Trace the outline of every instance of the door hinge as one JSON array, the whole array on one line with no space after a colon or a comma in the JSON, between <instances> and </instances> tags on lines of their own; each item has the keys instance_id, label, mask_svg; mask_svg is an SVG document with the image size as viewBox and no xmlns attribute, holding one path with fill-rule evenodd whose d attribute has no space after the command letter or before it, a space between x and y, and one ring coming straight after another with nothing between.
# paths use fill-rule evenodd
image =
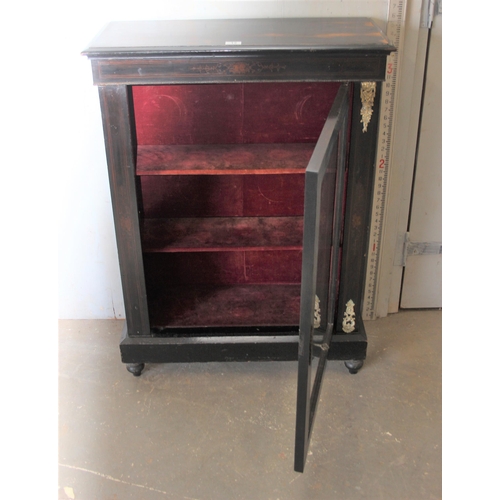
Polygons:
<instances>
[{"instance_id":1,"label":"door hinge","mask_svg":"<svg viewBox=\"0 0 500 500\"><path fill-rule=\"evenodd\" d=\"M421 20L420 27L423 28L431 29L435 15L442 12L442 4L441 0L423 0L422 5L421 16Z\"/></svg>"},{"instance_id":2,"label":"door hinge","mask_svg":"<svg viewBox=\"0 0 500 500\"><path fill-rule=\"evenodd\" d=\"M405 233L404 238L402 256L401 262L398 264L404 266L405 268L408 255L409 256L424 255L438 255L442 254L442 242L414 242L410 240L410 233Z\"/></svg>"}]
</instances>

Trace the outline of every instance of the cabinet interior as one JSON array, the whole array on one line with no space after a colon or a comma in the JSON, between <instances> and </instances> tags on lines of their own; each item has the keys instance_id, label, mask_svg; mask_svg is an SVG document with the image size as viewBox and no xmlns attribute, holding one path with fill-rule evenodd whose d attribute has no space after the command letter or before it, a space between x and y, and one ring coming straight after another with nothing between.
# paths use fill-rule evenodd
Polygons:
<instances>
[{"instance_id":1,"label":"cabinet interior","mask_svg":"<svg viewBox=\"0 0 500 500\"><path fill-rule=\"evenodd\" d=\"M300 285L301 281L305 170L340 85L336 83L278 83L203 84L140 86L132 87L137 148L136 176L139 194L139 206L145 276L151 327L159 329L209 327L296 327L299 323Z\"/></svg>"}]
</instances>

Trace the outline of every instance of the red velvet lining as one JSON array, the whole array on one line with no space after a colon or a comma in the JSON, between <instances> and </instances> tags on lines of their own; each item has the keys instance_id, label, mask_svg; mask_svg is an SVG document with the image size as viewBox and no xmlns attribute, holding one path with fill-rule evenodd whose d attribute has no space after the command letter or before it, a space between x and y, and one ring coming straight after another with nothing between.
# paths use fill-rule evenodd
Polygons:
<instances>
[{"instance_id":1,"label":"red velvet lining","mask_svg":"<svg viewBox=\"0 0 500 500\"><path fill-rule=\"evenodd\" d=\"M150 318L151 324L157 327L206 327L270 326L274 325L287 326L295 326L299 324L300 306L300 285L252 285L218 286L205 286L164 287L148 295L148 301L150 305Z\"/></svg>"},{"instance_id":2,"label":"red velvet lining","mask_svg":"<svg viewBox=\"0 0 500 500\"><path fill-rule=\"evenodd\" d=\"M138 150L137 169L140 188L145 275L152 326L230 326L297 325L299 320L300 287L302 260L302 231L304 204L304 172L339 87L339 83L287 83L137 86L133 90Z\"/></svg>"},{"instance_id":3,"label":"red velvet lining","mask_svg":"<svg viewBox=\"0 0 500 500\"><path fill-rule=\"evenodd\" d=\"M275 83L171 85L153 86L133 86L137 141L139 145L274 143L297 142L316 142L340 85L336 82L318 83L286 83Z\"/></svg>"},{"instance_id":4,"label":"red velvet lining","mask_svg":"<svg viewBox=\"0 0 500 500\"><path fill-rule=\"evenodd\" d=\"M185 252L208 251L264 250L275 248L294 250L302 250L303 224L303 217L220 217L210 218L197 218L149 219L144 220L142 231L143 251L148 252Z\"/></svg>"},{"instance_id":5,"label":"red velvet lining","mask_svg":"<svg viewBox=\"0 0 500 500\"><path fill-rule=\"evenodd\" d=\"M267 283L284 284L300 284L301 274L302 251L298 250L270 250L266 251L203 252L159 253L144 254L144 265L146 274L151 290L173 285L200 285L219 284L223 285L240 284L263 284Z\"/></svg>"},{"instance_id":6,"label":"red velvet lining","mask_svg":"<svg viewBox=\"0 0 500 500\"><path fill-rule=\"evenodd\" d=\"M263 176L251 175L183 176L141 176L143 207L143 217L148 218L198 217L227 217L302 216L304 208L304 174L288 175L267 175Z\"/></svg>"}]
</instances>

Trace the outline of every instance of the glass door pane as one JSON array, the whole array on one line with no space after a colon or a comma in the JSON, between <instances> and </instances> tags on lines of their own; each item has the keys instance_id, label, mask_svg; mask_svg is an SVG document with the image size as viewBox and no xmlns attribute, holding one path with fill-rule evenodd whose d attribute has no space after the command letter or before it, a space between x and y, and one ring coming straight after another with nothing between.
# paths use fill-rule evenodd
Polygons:
<instances>
[{"instance_id":1,"label":"glass door pane","mask_svg":"<svg viewBox=\"0 0 500 500\"><path fill-rule=\"evenodd\" d=\"M306 459L324 371L336 316L339 269L341 254L341 243L346 171L347 128L349 104L349 84L344 84L340 89L329 114L306 171L305 195L304 231L299 338L299 357L295 457L295 471L303 472Z\"/></svg>"}]
</instances>

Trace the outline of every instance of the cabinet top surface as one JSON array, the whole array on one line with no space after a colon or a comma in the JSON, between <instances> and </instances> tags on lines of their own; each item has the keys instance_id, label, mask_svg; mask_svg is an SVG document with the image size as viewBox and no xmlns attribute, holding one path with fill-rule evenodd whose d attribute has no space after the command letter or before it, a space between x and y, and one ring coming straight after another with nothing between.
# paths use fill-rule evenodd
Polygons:
<instances>
[{"instance_id":1,"label":"cabinet top surface","mask_svg":"<svg viewBox=\"0 0 500 500\"><path fill-rule=\"evenodd\" d=\"M95 37L83 54L89 57L105 58L110 57L137 57L169 55L175 53L196 53L211 52L234 53L276 50L281 51L362 51L389 52L395 49L385 35L370 18L284 18L277 19L192 20L174 21L130 21L110 23Z\"/></svg>"}]
</instances>

